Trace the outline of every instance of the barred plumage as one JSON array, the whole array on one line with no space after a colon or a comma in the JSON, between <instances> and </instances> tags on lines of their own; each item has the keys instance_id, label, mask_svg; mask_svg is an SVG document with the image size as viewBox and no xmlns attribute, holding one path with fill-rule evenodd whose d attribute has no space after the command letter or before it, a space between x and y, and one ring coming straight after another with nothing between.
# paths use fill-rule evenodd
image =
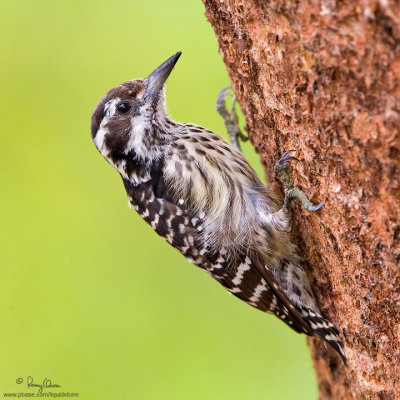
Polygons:
<instances>
[{"instance_id":1,"label":"barred plumage","mask_svg":"<svg viewBox=\"0 0 400 400\"><path fill-rule=\"evenodd\" d=\"M337 329L327 320L322 317L313 295L295 245L290 241L290 213L284 208L270 188L263 185L240 151L213 132L193 124L183 124L171 120L166 111L165 103L164 84L181 53L176 53L145 79L126 82L111 89L100 101L93 112L91 128L93 141L100 152L122 177L129 200L141 216L151 225L154 230L176 248L192 263L202 268L232 293L249 304L265 312L273 313L295 330L310 335L318 335L335 349L345 361L342 345Z\"/></svg>"}]
</instances>

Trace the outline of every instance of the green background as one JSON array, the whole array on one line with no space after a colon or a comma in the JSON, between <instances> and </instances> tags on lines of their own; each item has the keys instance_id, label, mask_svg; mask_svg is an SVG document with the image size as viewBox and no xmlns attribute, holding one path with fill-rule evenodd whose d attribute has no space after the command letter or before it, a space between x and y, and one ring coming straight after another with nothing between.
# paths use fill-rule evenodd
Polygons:
<instances>
[{"instance_id":1,"label":"green background","mask_svg":"<svg viewBox=\"0 0 400 400\"><path fill-rule=\"evenodd\" d=\"M0 392L27 391L26 378L29 374L38 382L47 377L67 392L79 392L82 399L316 399L314 376L305 337L295 333L274 317L259 312L232 296L202 271L193 266L154 233L128 205L121 179L99 154L91 141L89 128L92 109L106 90L123 81L145 76L178 49L184 52L170 78L167 93L169 112L174 119L184 122L194 122L224 134L223 124L214 110L218 90L230 85L212 29L204 17L204 7L200 0L150 1L23 1L2 1L0 15L1 80L0 112L1 251L0 288ZM244 152L261 174L258 157L247 144ZM18 377L25 379L21 385L15 384Z\"/></svg>"}]
</instances>

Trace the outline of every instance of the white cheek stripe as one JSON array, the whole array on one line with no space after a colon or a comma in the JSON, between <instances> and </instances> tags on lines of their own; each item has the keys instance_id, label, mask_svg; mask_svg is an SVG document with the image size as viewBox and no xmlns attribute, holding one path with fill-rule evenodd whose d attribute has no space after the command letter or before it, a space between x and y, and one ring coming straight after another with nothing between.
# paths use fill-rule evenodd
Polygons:
<instances>
[{"instance_id":1,"label":"white cheek stripe","mask_svg":"<svg viewBox=\"0 0 400 400\"><path fill-rule=\"evenodd\" d=\"M120 98L114 98L106 103L104 107L104 116L99 128L94 139L94 143L103 156L106 156L104 146L104 139L105 135L109 132L107 128L105 126L108 121L108 117L109 119L115 112L115 108L116 104L120 102Z\"/></svg>"},{"instance_id":2,"label":"white cheek stripe","mask_svg":"<svg viewBox=\"0 0 400 400\"><path fill-rule=\"evenodd\" d=\"M105 117L109 117L108 118L115 114L115 106L122 100L119 98L115 98L111 100L110 100L105 104L104 109L104 113Z\"/></svg>"},{"instance_id":3,"label":"white cheek stripe","mask_svg":"<svg viewBox=\"0 0 400 400\"><path fill-rule=\"evenodd\" d=\"M104 157L106 155L103 153L104 143L104 138L107 133L108 133L108 129L103 125L105 125L104 120L103 120L100 126L94 139L94 143L97 148L101 153Z\"/></svg>"},{"instance_id":4,"label":"white cheek stripe","mask_svg":"<svg viewBox=\"0 0 400 400\"><path fill-rule=\"evenodd\" d=\"M145 142L144 138L146 134L146 128L150 128L150 111L146 105L140 109L139 115L134 117L131 125L132 129L129 141L127 147L135 149L136 155L140 158L144 158L148 154L149 150L145 146Z\"/></svg>"}]
</instances>

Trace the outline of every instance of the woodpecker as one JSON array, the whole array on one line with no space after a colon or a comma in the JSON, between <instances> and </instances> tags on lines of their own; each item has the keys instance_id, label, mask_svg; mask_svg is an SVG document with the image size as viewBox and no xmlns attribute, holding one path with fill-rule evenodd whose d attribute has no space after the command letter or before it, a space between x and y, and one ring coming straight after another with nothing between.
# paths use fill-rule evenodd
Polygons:
<instances>
[{"instance_id":1,"label":"woodpecker","mask_svg":"<svg viewBox=\"0 0 400 400\"><path fill-rule=\"evenodd\" d=\"M91 120L91 135L96 148L121 176L130 202L140 215L157 233L186 257L188 261L203 269L230 292L253 307L275 315L297 332L318 336L335 349L346 363L342 342L335 326L321 315L296 247L290 237L291 218L290 201L298 198L308 210L315 211L324 204L313 205L301 190L294 186L288 162L298 160L290 155L292 150L285 152L275 168L285 187L285 199L283 204L269 186L265 186L243 156L235 139L241 135L233 131L234 145L209 130L194 124L178 123L167 115L165 97L165 83L182 52L178 52L164 62L146 78L127 81L109 90L94 108ZM233 129L235 121L222 105L227 94L225 89L218 98L218 109L224 117L227 127Z\"/></svg>"}]
</instances>

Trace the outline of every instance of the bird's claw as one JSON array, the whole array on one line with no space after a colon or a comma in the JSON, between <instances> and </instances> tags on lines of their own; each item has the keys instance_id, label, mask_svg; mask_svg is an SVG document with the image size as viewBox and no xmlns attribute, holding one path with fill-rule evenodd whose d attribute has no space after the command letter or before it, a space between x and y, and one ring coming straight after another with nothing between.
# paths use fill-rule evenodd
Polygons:
<instances>
[{"instance_id":1,"label":"bird's claw","mask_svg":"<svg viewBox=\"0 0 400 400\"><path fill-rule=\"evenodd\" d=\"M285 151L275 166L275 169L280 167L281 166L285 165L287 161L295 161L300 162L300 160L295 157L291 156L289 156L289 154L296 151L292 149L290 150Z\"/></svg>"},{"instance_id":2,"label":"bird's claw","mask_svg":"<svg viewBox=\"0 0 400 400\"><path fill-rule=\"evenodd\" d=\"M289 167L288 161L294 161L301 162L295 157L289 155L296 150L286 150L283 154L279 161L275 165L275 170L279 178L283 183L285 187L285 191L284 208L288 212L290 209L290 204L292 200L297 199L301 202L304 207L309 211L317 211L326 203L326 199L319 204L315 205L308 199L304 192L299 189L300 188L294 186L293 179Z\"/></svg>"},{"instance_id":3,"label":"bird's claw","mask_svg":"<svg viewBox=\"0 0 400 400\"><path fill-rule=\"evenodd\" d=\"M322 202L317 205L311 206L308 208L307 207L308 211L316 211L323 207L326 202L326 200L325 198Z\"/></svg>"},{"instance_id":4,"label":"bird's claw","mask_svg":"<svg viewBox=\"0 0 400 400\"><path fill-rule=\"evenodd\" d=\"M219 92L217 99L217 104L222 102L225 98L229 97L233 97L233 95L227 92L232 89L229 87L227 87L223 89Z\"/></svg>"},{"instance_id":5,"label":"bird's claw","mask_svg":"<svg viewBox=\"0 0 400 400\"><path fill-rule=\"evenodd\" d=\"M235 108L236 98L235 96L227 92L232 88L228 87L220 91L217 98L217 102L216 107L218 112L224 120L225 126L229 135L231 141L235 148L241 151L239 139L244 142L248 140L248 137L242 133L239 127L238 118ZM233 97L232 103L228 112L226 107L225 100L228 97Z\"/></svg>"}]
</instances>

